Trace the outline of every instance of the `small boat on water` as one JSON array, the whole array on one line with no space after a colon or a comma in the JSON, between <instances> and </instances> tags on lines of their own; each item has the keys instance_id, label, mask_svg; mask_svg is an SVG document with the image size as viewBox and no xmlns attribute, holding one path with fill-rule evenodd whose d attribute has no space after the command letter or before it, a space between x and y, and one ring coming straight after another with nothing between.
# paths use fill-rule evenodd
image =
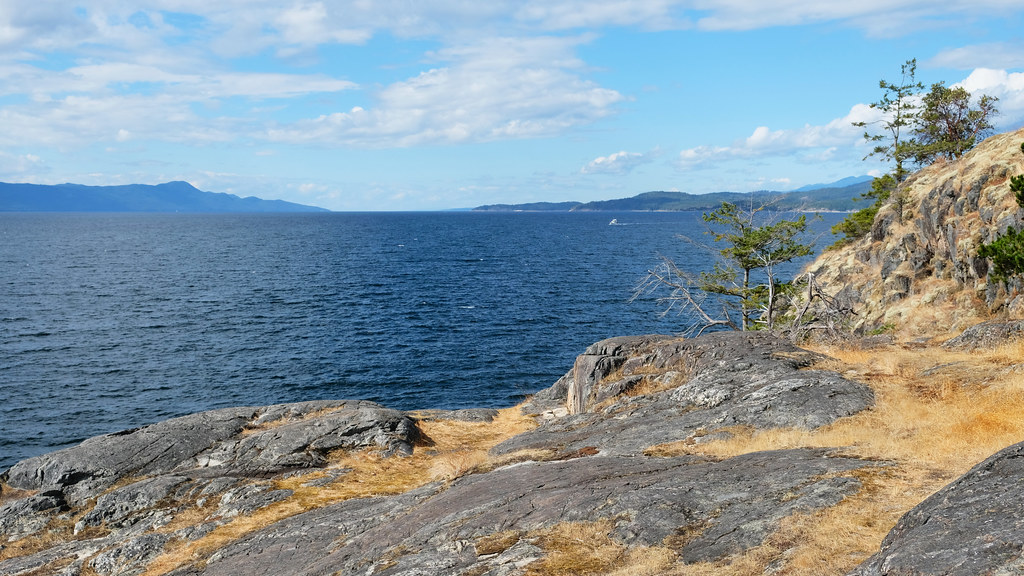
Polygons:
<instances>
[{"instance_id":1,"label":"small boat on water","mask_svg":"<svg viewBox=\"0 0 1024 576\"><path fill-rule=\"evenodd\" d=\"M612 219L609 223L609 225L617 225L618 223L617 219Z\"/></svg>"}]
</instances>

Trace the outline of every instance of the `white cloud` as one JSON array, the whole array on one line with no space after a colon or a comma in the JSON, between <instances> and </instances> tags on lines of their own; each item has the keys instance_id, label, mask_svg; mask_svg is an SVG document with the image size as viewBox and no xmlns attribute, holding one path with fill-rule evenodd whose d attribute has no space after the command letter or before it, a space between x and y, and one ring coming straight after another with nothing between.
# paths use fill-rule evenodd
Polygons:
<instances>
[{"instance_id":1,"label":"white cloud","mask_svg":"<svg viewBox=\"0 0 1024 576\"><path fill-rule=\"evenodd\" d=\"M997 70L981 68L974 70L967 78L957 84L974 95L983 94L1000 98L997 104L1000 114L994 120L997 125L1015 126L1024 120L1024 73L1011 73L1004 70Z\"/></svg>"},{"instance_id":2,"label":"white cloud","mask_svg":"<svg viewBox=\"0 0 1024 576\"><path fill-rule=\"evenodd\" d=\"M964 21L979 13L990 15L1016 13L1021 6L1014 0L951 0L939 3L928 0L862 0L858 2L822 2L818 0L787 0L780 2L766 2L759 0L691 0L681 3L687 7L697 11L696 25L703 30L749 30L780 26L791 26L825 22L840 22L849 26L863 29L874 35L897 36L921 29L962 26Z\"/></svg>"},{"instance_id":3,"label":"white cloud","mask_svg":"<svg viewBox=\"0 0 1024 576\"><path fill-rule=\"evenodd\" d=\"M675 164L683 171L716 168L738 160L749 160L761 158L781 158L797 155L806 162L823 162L835 160L843 156L856 154L863 157L870 145L862 138L866 128L857 128L852 124L863 122L868 124L867 131L874 133L884 117L881 111L864 104L856 104L846 115L819 126L806 125L802 128L773 130L764 126L756 127L750 135L727 146L702 145L681 151ZM978 68L962 81L953 85L962 86L974 95L984 94L1000 98L997 106L1001 113L994 119L997 126L1017 127L1024 119L1024 73L1013 73L1002 70Z\"/></svg>"},{"instance_id":4,"label":"white cloud","mask_svg":"<svg viewBox=\"0 0 1024 576\"><path fill-rule=\"evenodd\" d=\"M335 43L348 44L363 44L373 35L370 29L348 28L338 26L329 19L326 6L321 2L296 4L280 13L274 21L281 34L281 39L288 45L279 49L279 54L288 55L298 49L304 49L321 44Z\"/></svg>"},{"instance_id":5,"label":"white cloud","mask_svg":"<svg viewBox=\"0 0 1024 576\"><path fill-rule=\"evenodd\" d=\"M90 94L123 91L122 87L135 84L157 85L161 92L174 93L179 97L191 100L234 97L261 98L290 98L314 93L335 92L357 88L355 83L318 74L252 73L237 72L219 73L213 70L202 73L179 73L152 66L121 62L111 62L71 67L63 71L52 72L23 65L8 66L6 76L18 78L18 85L12 83L0 84L0 93L17 93L26 88L24 82L31 82L30 87L36 94L69 93Z\"/></svg>"},{"instance_id":6,"label":"white cloud","mask_svg":"<svg viewBox=\"0 0 1024 576\"><path fill-rule=\"evenodd\" d=\"M43 160L38 156L31 154L11 154L0 151L0 180L7 181L18 181L26 175L35 175L49 170L49 168Z\"/></svg>"},{"instance_id":7,"label":"white cloud","mask_svg":"<svg viewBox=\"0 0 1024 576\"><path fill-rule=\"evenodd\" d=\"M930 66L952 68L967 70L984 67L1008 69L1024 67L1024 46L1017 43L1003 43L979 44L950 49L941 52L926 62Z\"/></svg>"},{"instance_id":8,"label":"white cloud","mask_svg":"<svg viewBox=\"0 0 1024 576\"><path fill-rule=\"evenodd\" d=\"M638 2L627 0L565 0L559 1L535 0L526 3L516 11L515 18L526 23L537 24L543 28L551 30L609 26L640 26L653 29L679 28L687 26L684 22L678 20L675 13L688 3L675 0L648 0L644 2Z\"/></svg>"},{"instance_id":9,"label":"white cloud","mask_svg":"<svg viewBox=\"0 0 1024 576\"><path fill-rule=\"evenodd\" d=\"M213 122L199 118L191 110L188 103L172 95L149 96L145 95L115 95L101 97L70 95L62 98L33 103L26 106L10 106L0 109L0 121L6 128L0 135L0 145L14 146L31 145L45 145L63 149L91 143L122 141L127 133L134 139L151 139L165 141L198 143L229 140L236 135L237 126L228 125L225 121Z\"/></svg>"},{"instance_id":10,"label":"white cloud","mask_svg":"<svg viewBox=\"0 0 1024 576\"><path fill-rule=\"evenodd\" d=\"M211 72L185 74L133 63L111 62L70 67L62 71L45 70L24 64L0 64L0 95L30 95L29 100L0 107L0 121L5 122L5 131L0 136L0 144L17 145L39 144L63 147L99 142L146 139L203 142L232 140L241 135L257 135L261 129L253 120L239 117L202 118L192 109L193 104L202 104L205 109L215 109L217 100L236 97L251 99L290 99L311 94L339 92L356 88L354 83L318 74L251 73L235 72L217 75Z\"/></svg>"},{"instance_id":11,"label":"white cloud","mask_svg":"<svg viewBox=\"0 0 1024 576\"><path fill-rule=\"evenodd\" d=\"M647 29L676 29L694 27L710 30L745 30L833 21L879 34L899 35L921 27L958 26L976 14L996 15L1017 13L1019 0L951 0L939 3L926 0L864 0L857 2L730 0L519 0L408 2L404 0L298 0L283 4L278 0L165 0L94 0L84 4L70 0L52 0L42 3L0 3L0 55L74 48L109 54L110 49L140 54L164 51L180 57L206 57L210 50L225 56L253 55L268 50L286 57L327 44L363 44L376 34L386 33L399 37L442 37L451 39L484 38L505 34L534 35L537 30L558 31L611 27L639 27Z\"/></svg>"},{"instance_id":12,"label":"white cloud","mask_svg":"<svg viewBox=\"0 0 1024 576\"><path fill-rule=\"evenodd\" d=\"M527 39L497 38L443 50L433 55L436 59L448 61L449 65L428 70L412 78L385 87L377 95L376 104L371 110L359 107L275 128L268 133L271 140L286 142L314 142L327 145L380 147L488 141L554 135L577 126L589 124L614 112L613 105L625 99L619 92L603 88L580 77L576 71L583 65L571 52L582 39L542 38Z\"/></svg>"},{"instance_id":13,"label":"white cloud","mask_svg":"<svg viewBox=\"0 0 1024 576\"><path fill-rule=\"evenodd\" d=\"M833 156L839 148L852 149L862 141L863 129L853 127L854 122L875 122L881 118L879 111L859 103L845 116L819 126L806 125L802 128L773 130L763 126L755 128L751 135L728 146L701 146L685 150L680 153L677 163L680 168L685 170L711 167L719 162L741 159L788 156L799 153L818 158Z\"/></svg>"},{"instance_id":14,"label":"white cloud","mask_svg":"<svg viewBox=\"0 0 1024 576\"><path fill-rule=\"evenodd\" d=\"M623 151L619 151L610 155L596 158L579 170L583 174L624 174L629 172L640 165L650 162L649 155L639 153Z\"/></svg>"},{"instance_id":15,"label":"white cloud","mask_svg":"<svg viewBox=\"0 0 1024 576\"><path fill-rule=\"evenodd\" d=\"M973 14L1020 13L1020 0L865 0L855 3L812 0L650 0L521 0L409 2L405 0L90 0L52 0L44 3L0 2L0 96L5 96L0 116L5 128L0 143L9 154L1 161L13 166L19 146L46 145L62 150L92 143L167 141L189 143L244 142L251 154L265 154L272 143L379 148L556 136L594 124L616 113L627 96L594 80L599 77L582 58L583 45L612 28L738 30L828 22L881 34L900 34L915 27L959 25ZM750 126L749 135L727 145L707 144L680 152L677 165L690 169L732 161L794 155L807 162L864 154L862 132L849 123L878 120L878 112L860 104L828 124L798 127ZM969 89L1001 97L999 122L1024 119L1024 92L1019 74L1005 72L1024 63L1024 49L1005 43L951 49L933 58L929 64L975 70L964 82ZM330 75L268 65L256 73L231 70L235 57L252 56L247 65L274 54L290 65L337 55L324 47L364 44L376 35L407 50L386 63L420 68L373 83L373 72L352 82L340 75L362 73L361 67L331 61ZM650 154L622 151L590 161L582 173L623 174L650 160ZM336 93L365 89L357 102ZM315 110L303 113L291 107L298 98ZM426 42L402 45L409 38Z\"/></svg>"}]
</instances>

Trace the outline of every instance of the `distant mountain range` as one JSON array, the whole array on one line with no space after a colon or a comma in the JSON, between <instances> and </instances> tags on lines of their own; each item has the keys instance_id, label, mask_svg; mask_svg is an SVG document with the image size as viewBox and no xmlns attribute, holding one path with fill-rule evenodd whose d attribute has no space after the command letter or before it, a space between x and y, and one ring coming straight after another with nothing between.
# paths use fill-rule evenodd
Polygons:
<instances>
[{"instance_id":1,"label":"distant mountain range","mask_svg":"<svg viewBox=\"0 0 1024 576\"><path fill-rule=\"evenodd\" d=\"M680 192L659 191L645 192L629 198L602 201L549 203L545 202L521 204L499 204L476 207L473 211L664 211L713 210L724 202L739 203L743 202L770 203L779 210L828 211L849 211L863 208L852 200L870 189L872 177L867 176L852 178L846 178L831 184L816 185L787 192L761 191L748 193L722 192L703 194L692 194Z\"/></svg>"},{"instance_id":2,"label":"distant mountain range","mask_svg":"<svg viewBox=\"0 0 1024 576\"><path fill-rule=\"evenodd\" d=\"M325 209L278 200L265 200L254 197L240 197L232 194L205 192L197 189L187 182L176 181L155 185L134 184L115 186L88 186L75 184L43 185L15 183L0 183L0 212L25 212L30 211L59 212L190 212L194 213L229 212L327 212Z\"/></svg>"}]
</instances>

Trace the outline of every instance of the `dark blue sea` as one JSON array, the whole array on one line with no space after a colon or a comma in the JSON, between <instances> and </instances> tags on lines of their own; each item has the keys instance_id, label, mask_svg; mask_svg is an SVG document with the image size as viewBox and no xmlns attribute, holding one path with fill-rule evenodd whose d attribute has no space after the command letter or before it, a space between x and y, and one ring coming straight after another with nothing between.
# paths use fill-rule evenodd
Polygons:
<instances>
[{"instance_id":1,"label":"dark blue sea","mask_svg":"<svg viewBox=\"0 0 1024 576\"><path fill-rule=\"evenodd\" d=\"M506 406L551 384L571 367L575 356L599 339L628 334L678 332L686 321L676 316L662 317L654 300L629 301L635 284L663 253L695 267L708 265L707 255L688 252L678 233L701 237L700 213L454 213L202 214L0 214L0 472L19 460L103 434L211 408L324 399L370 399L398 409ZM836 217L815 226L825 230Z\"/></svg>"}]
</instances>

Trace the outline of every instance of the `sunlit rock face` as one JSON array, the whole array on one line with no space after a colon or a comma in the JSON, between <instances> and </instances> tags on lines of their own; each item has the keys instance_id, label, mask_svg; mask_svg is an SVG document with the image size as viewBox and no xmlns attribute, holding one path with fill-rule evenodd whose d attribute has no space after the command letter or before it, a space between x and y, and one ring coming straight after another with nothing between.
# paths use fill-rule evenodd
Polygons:
<instances>
[{"instance_id":1,"label":"sunlit rock face","mask_svg":"<svg viewBox=\"0 0 1024 576\"><path fill-rule=\"evenodd\" d=\"M941 331L960 330L992 314L1019 318L1024 316L1024 300L1020 279L1007 285L989 282L989 262L976 256L980 245L992 241L1010 226L1020 227L1024 213L1017 205L1008 179L1024 172L1024 154L1021 150L1024 129L987 138L957 162L938 161L908 178L904 185L908 199L901 220L892 205L879 211L869 236L838 249L827 251L806 269L833 293L837 293L857 312L857 328L867 331L889 323L909 333L933 335Z\"/></svg>"}]
</instances>

